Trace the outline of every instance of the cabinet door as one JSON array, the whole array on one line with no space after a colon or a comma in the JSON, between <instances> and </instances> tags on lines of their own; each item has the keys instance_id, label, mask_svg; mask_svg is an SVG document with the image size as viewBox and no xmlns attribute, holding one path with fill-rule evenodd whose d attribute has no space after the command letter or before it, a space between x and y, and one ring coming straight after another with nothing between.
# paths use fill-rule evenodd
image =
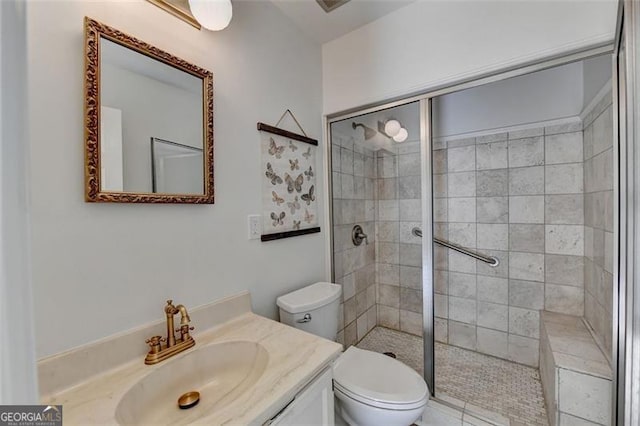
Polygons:
<instances>
[{"instance_id":1,"label":"cabinet door","mask_svg":"<svg viewBox=\"0 0 640 426\"><path fill-rule=\"evenodd\" d=\"M297 395L293 401L279 414L267 424L271 425L286 426L316 426L334 425L334 396L332 388L332 370L330 366L319 375Z\"/></svg>"}]
</instances>

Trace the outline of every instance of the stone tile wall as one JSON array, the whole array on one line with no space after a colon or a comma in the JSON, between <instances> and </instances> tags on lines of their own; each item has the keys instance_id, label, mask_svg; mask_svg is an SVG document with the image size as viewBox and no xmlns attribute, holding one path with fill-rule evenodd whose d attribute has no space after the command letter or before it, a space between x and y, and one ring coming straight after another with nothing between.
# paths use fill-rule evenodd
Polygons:
<instances>
[{"instance_id":1,"label":"stone tile wall","mask_svg":"<svg viewBox=\"0 0 640 426\"><path fill-rule=\"evenodd\" d=\"M585 317L608 356L611 352L612 264L613 226L611 96L596 105L583 122L571 121L561 125L500 132L475 138L435 140L433 158L434 235L501 259L497 269L436 244L434 253L435 321L436 340L532 366L538 366L540 310ZM413 227L421 225L420 149L419 143L398 144L393 150L370 151L349 139L334 135L332 148L335 281L344 286L339 341L347 346L357 343L375 324L422 336L421 239L410 234ZM355 247L351 241L351 230L355 224L361 224L371 244Z\"/></svg>"},{"instance_id":2,"label":"stone tile wall","mask_svg":"<svg viewBox=\"0 0 640 426\"><path fill-rule=\"evenodd\" d=\"M377 153L377 172L376 255L378 298L378 324L390 328L421 336L423 332L422 311L422 260L421 239L411 234L413 227L421 227L421 185L420 146L418 142L397 144L393 152L381 149Z\"/></svg>"},{"instance_id":3,"label":"stone tile wall","mask_svg":"<svg viewBox=\"0 0 640 426\"><path fill-rule=\"evenodd\" d=\"M613 281L613 151L612 106L611 93L609 94L586 115L584 122L584 165L585 208L584 215L585 227L584 268L585 288L584 301L585 309L584 316L595 335L596 340L609 360L611 360L612 346L612 315L614 286Z\"/></svg>"},{"instance_id":4,"label":"stone tile wall","mask_svg":"<svg viewBox=\"0 0 640 426\"><path fill-rule=\"evenodd\" d=\"M336 340L347 347L354 344L377 324L376 298L375 227L375 187L377 175L376 170L375 152L354 143L353 138L343 137L333 134L332 140L333 228L333 245L335 282L341 284L343 292L342 297L339 332ZM368 243L356 247L351 240L351 231L356 224L360 224L368 238Z\"/></svg>"},{"instance_id":5,"label":"stone tile wall","mask_svg":"<svg viewBox=\"0 0 640 426\"><path fill-rule=\"evenodd\" d=\"M434 145L434 215L436 236L498 258L501 264L495 268L448 249L435 247L435 319L436 340L532 366L538 366L539 330L539 311L546 310L582 316L584 307L583 272L584 264L583 153L582 124L577 121L561 125L492 134L474 138L436 141Z\"/></svg>"}]
</instances>

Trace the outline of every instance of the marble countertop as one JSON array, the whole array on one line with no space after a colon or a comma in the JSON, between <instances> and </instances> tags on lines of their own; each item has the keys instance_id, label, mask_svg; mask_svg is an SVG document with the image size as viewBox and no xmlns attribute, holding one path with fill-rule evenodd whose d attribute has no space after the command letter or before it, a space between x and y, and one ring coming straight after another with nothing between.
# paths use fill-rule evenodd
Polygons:
<instances>
[{"instance_id":1,"label":"marble countertop","mask_svg":"<svg viewBox=\"0 0 640 426\"><path fill-rule=\"evenodd\" d=\"M252 313L246 313L210 330L194 335L196 346L167 360L152 366L145 365L142 358L127 363L68 389L44 398L42 403L55 405L62 404L65 425L117 424L116 409L123 395L140 380L157 369L207 345L225 342L246 341L260 343L268 353L268 363L263 374L249 390L225 406L199 419L196 423L224 425L228 424L259 425L270 419L318 374L331 364L340 355L342 348L340 344L318 337Z\"/></svg>"}]
</instances>

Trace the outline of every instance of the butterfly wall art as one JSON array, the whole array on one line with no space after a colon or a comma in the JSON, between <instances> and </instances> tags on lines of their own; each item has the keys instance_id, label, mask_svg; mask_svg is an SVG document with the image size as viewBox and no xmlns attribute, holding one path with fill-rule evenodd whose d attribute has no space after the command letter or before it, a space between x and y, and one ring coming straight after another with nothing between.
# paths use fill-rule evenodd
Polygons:
<instances>
[{"instance_id":1,"label":"butterfly wall art","mask_svg":"<svg viewBox=\"0 0 640 426\"><path fill-rule=\"evenodd\" d=\"M317 141L305 136L262 123L257 123L261 136L261 164L263 233L260 240L267 241L312 233L320 232L318 217L318 197L316 181L317 167L316 162L318 145Z\"/></svg>"},{"instance_id":2,"label":"butterfly wall art","mask_svg":"<svg viewBox=\"0 0 640 426\"><path fill-rule=\"evenodd\" d=\"M290 193L296 192L299 193L302 191L302 186L304 183L304 178L302 174L298 175L295 179L295 180L287 173L285 173L285 181L287 185L287 191Z\"/></svg>"}]
</instances>

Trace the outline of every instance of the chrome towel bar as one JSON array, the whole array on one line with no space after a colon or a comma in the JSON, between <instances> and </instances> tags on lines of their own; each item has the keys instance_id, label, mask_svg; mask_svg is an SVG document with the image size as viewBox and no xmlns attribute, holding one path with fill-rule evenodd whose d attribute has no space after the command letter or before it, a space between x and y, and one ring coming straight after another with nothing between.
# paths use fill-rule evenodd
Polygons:
<instances>
[{"instance_id":1,"label":"chrome towel bar","mask_svg":"<svg viewBox=\"0 0 640 426\"><path fill-rule=\"evenodd\" d=\"M498 258L491 256L486 256L445 240L437 238L433 238L433 241L438 244L481 261L488 264L493 267L497 267L500 262ZM411 231L413 235L422 238L422 231L419 227L414 227Z\"/></svg>"}]
</instances>

